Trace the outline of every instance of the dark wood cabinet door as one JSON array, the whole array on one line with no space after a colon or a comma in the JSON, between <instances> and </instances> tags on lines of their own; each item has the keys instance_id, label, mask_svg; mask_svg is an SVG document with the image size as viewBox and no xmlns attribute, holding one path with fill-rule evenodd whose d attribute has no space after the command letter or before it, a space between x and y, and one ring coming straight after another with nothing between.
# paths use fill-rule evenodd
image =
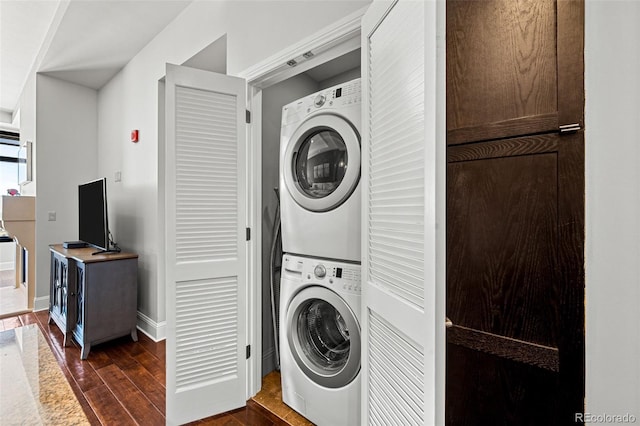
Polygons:
<instances>
[{"instance_id":1,"label":"dark wood cabinet door","mask_svg":"<svg viewBox=\"0 0 640 426\"><path fill-rule=\"evenodd\" d=\"M582 65L584 8L582 1L564 0L447 0L447 31L447 140L449 145L555 131L561 126L583 123L584 98Z\"/></svg>"},{"instance_id":2,"label":"dark wood cabinet door","mask_svg":"<svg viewBox=\"0 0 640 426\"><path fill-rule=\"evenodd\" d=\"M545 134L452 147L448 149L447 202L447 315L455 325L447 330L447 425L563 425L583 411L584 292L583 251L584 197L583 132L568 135Z\"/></svg>"},{"instance_id":3,"label":"dark wood cabinet door","mask_svg":"<svg viewBox=\"0 0 640 426\"><path fill-rule=\"evenodd\" d=\"M583 79L583 5L582 1L447 0L447 315L454 325L447 329L446 425L576 425L576 414L584 411L584 188ZM575 124L574 133L560 132L561 125Z\"/></svg>"}]
</instances>

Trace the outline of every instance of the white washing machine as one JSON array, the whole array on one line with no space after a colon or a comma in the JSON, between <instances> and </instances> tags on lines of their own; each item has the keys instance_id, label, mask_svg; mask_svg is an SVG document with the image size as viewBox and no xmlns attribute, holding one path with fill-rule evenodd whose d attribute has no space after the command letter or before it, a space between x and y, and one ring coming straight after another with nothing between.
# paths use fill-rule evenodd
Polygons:
<instances>
[{"instance_id":1,"label":"white washing machine","mask_svg":"<svg viewBox=\"0 0 640 426\"><path fill-rule=\"evenodd\" d=\"M360 425L360 367L361 363L360 308L361 294L360 265L284 254L282 267L280 325L282 397L285 403L318 426Z\"/></svg>"},{"instance_id":2,"label":"white washing machine","mask_svg":"<svg viewBox=\"0 0 640 426\"><path fill-rule=\"evenodd\" d=\"M361 97L360 78L324 90L283 106L280 153L280 179L282 238L283 252L302 255L360 262L361 207L360 184L360 160Z\"/></svg>"}]
</instances>

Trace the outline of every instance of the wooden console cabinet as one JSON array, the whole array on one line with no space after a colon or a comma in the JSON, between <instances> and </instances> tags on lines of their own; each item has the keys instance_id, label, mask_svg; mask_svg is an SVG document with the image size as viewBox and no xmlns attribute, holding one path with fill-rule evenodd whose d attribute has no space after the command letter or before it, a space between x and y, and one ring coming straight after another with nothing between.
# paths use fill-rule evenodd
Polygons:
<instances>
[{"instance_id":1,"label":"wooden console cabinet","mask_svg":"<svg viewBox=\"0 0 640 426\"><path fill-rule=\"evenodd\" d=\"M92 247L76 249L66 249L60 244L50 246L51 260L50 295L49 322L55 322L65 335L64 345L67 341L67 334L71 333L82 348L81 359L87 359L92 345L130 334L133 340L137 342L137 255L130 253L109 253L92 255L98 250Z\"/></svg>"}]
</instances>

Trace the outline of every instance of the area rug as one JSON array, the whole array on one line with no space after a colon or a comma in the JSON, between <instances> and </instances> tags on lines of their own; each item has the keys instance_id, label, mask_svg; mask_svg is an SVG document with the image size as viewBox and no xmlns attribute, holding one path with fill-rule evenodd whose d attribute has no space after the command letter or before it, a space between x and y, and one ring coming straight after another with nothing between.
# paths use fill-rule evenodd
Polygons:
<instances>
[{"instance_id":1,"label":"area rug","mask_svg":"<svg viewBox=\"0 0 640 426\"><path fill-rule=\"evenodd\" d=\"M27 326L0 332L0 425L90 425L68 382L60 369L50 348L37 325L33 324Z\"/></svg>"}]
</instances>

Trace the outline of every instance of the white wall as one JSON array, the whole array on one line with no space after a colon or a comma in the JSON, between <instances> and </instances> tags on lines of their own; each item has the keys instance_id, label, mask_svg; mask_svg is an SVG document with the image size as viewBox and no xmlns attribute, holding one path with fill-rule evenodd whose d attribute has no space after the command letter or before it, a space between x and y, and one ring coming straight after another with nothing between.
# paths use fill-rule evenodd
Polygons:
<instances>
[{"instance_id":1,"label":"white wall","mask_svg":"<svg viewBox=\"0 0 640 426\"><path fill-rule=\"evenodd\" d=\"M79 184L99 177L97 158L97 91L45 75L37 74L35 92L36 100L35 123L37 139L34 144L37 162L36 233L36 309L48 309L49 289L50 255L48 245L78 239L78 211L77 188ZM56 211L56 221L48 221L48 211ZM22 112L23 120L26 115Z\"/></svg>"},{"instance_id":2,"label":"white wall","mask_svg":"<svg viewBox=\"0 0 640 426\"><path fill-rule=\"evenodd\" d=\"M11 270L15 269L15 255L16 247L15 242L7 242L3 243L0 243L0 271Z\"/></svg>"},{"instance_id":3,"label":"white wall","mask_svg":"<svg viewBox=\"0 0 640 426\"><path fill-rule=\"evenodd\" d=\"M586 144L586 412L596 415L634 414L640 422L640 84L640 2L628 1L605 1L587 0L586 5L585 39Z\"/></svg>"},{"instance_id":4,"label":"white wall","mask_svg":"<svg viewBox=\"0 0 640 426\"><path fill-rule=\"evenodd\" d=\"M165 63L181 64L225 34L227 38L227 74L234 75L325 27L354 11L366 6L370 1L351 1L331 2L311 1L214 1L196 1L188 7L135 57L125 68L100 90L98 103L99 115L98 150L100 174L111 178L118 169L122 172L122 183L110 187L109 198L114 236L124 249L136 251L139 255L139 311L148 321L147 327L141 324L152 337L160 337L158 330L165 319L165 283L158 281L159 270L165 266L159 258L158 219L157 209L159 172L157 167L158 153L157 116L158 102L158 80L165 75ZM140 130L140 143L134 144L128 142L131 129Z\"/></svg>"},{"instance_id":5,"label":"white wall","mask_svg":"<svg viewBox=\"0 0 640 426\"><path fill-rule=\"evenodd\" d=\"M36 78L35 74L31 74L26 81L20 100L20 105L19 109L20 113L20 142L32 141L32 175L32 181L26 184L21 186L20 191L22 195L35 196L36 194L37 162L36 154L37 146L35 143L36 127L35 113L36 109Z\"/></svg>"},{"instance_id":6,"label":"white wall","mask_svg":"<svg viewBox=\"0 0 640 426\"><path fill-rule=\"evenodd\" d=\"M322 90L351 80L356 79L361 77L361 69L362 68L358 67L344 72L338 75L319 82L318 86L318 90Z\"/></svg>"}]
</instances>

